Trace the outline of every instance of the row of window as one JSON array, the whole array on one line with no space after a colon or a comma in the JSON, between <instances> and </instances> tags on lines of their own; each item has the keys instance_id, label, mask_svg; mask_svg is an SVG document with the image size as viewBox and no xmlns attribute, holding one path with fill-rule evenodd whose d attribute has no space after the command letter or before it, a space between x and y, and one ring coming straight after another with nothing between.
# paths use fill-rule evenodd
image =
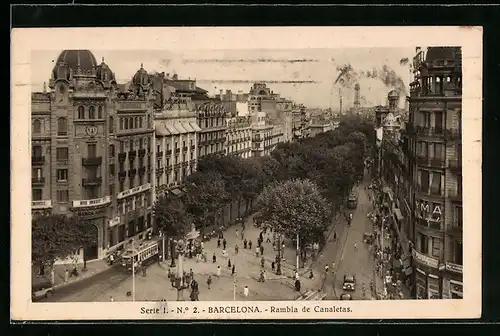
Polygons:
<instances>
[{"instance_id":1,"label":"row of window","mask_svg":"<svg viewBox=\"0 0 500 336\"><path fill-rule=\"evenodd\" d=\"M57 121L57 135L60 136L67 136L68 132L68 127L67 118L63 117L59 117ZM34 135L38 135L42 133L42 124L41 120L35 118L32 122L32 132Z\"/></svg>"},{"instance_id":2,"label":"row of window","mask_svg":"<svg viewBox=\"0 0 500 336\"><path fill-rule=\"evenodd\" d=\"M416 239L416 247L417 251L425 255L429 255L437 259L442 259L443 240L441 238L433 237L428 236L418 231ZM453 244L453 254L452 252L453 261L452 262L462 266L463 262L463 257L462 242L454 239Z\"/></svg>"},{"instance_id":3,"label":"row of window","mask_svg":"<svg viewBox=\"0 0 500 336\"><path fill-rule=\"evenodd\" d=\"M225 118L201 117L203 118L198 118L198 120L197 121L200 127L204 128L221 127L226 126L225 123Z\"/></svg>"},{"instance_id":4,"label":"row of window","mask_svg":"<svg viewBox=\"0 0 500 336\"><path fill-rule=\"evenodd\" d=\"M77 115L78 119L82 120L87 119L93 120L96 119L103 119L103 106L98 106L97 110L97 114L95 106L90 106L88 109L88 113L85 113L85 107L80 105L77 109Z\"/></svg>"},{"instance_id":5,"label":"row of window","mask_svg":"<svg viewBox=\"0 0 500 336\"><path fill-rule=\"evenodd\" d=\"M171 166L171 164L175 164L181 163L184 162L188 162L188 160L192 160L196 158L193 156L192 155L189 159L186 154L183 154L182 157L182 161L179 160L179 155L175 155L173 160L172 163L171 162L170 157L166 157L165 160L165 166ZM161 159L157 159L157 168L162 168L163 166L163 162Z\"/></svg>"},{"instance_id":6,"label":"row of window","mask_svg":"<svg viewBox=\"0 0 500 336\"><path fill-rule=\"evenodd\" d=\"M134 117L130 116L128 117L120 117L119 120L119 130L123 130L138 129L143 128L144 118L144 116L136 116ZM149 126L150 120L150 116L147 116L147 123Z\"/></svg>"}]
</instances>

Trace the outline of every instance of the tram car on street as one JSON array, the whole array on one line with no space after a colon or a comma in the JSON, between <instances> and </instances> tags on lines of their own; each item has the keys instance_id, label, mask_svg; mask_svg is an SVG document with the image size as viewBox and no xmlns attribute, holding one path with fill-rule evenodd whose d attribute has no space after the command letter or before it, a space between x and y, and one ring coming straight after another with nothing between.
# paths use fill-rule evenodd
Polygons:
<instances>
[{"instance_id":1,"label":"tram car on street","mask_svg":"<svg viewBox=\"0 0 500 336\"><path fill-rule=\"evenodd\" d=\"M135 272L139 271L144 267L146 267L152 263L157 262L160 256L161 249L158 241L154 240L146 240L146 241L135 243L135 246L126 249L121 258L123 268L132 273L133 267L135 265Z\"/></svg>"}]
</instances>

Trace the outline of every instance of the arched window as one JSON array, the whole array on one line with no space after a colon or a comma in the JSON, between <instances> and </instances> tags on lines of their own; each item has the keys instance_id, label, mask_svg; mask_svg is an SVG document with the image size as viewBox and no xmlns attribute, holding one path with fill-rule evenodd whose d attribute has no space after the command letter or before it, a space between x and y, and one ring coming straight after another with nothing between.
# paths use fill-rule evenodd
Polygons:
<instances>
[{"instance_id":1,"label":"arched window","mask_svg":"<svg viewBox=\"0 0 500 336\"><path fill-rule=\"evenodd\" d=\"M85 119L85 110L83 106L79 106L78 109L78 119Z\"/></svg>"},{"instance_id":2,"label":"arched window","mask_svg":"<svg viewBox=\"0 0 500 336\"><path fill-rule=\"evenodd\" d=\"M61 118L58 118L58 122L57 135L60 136L67 136L68 130L67 131L68 126L67 123L67 119L63 117L59 117Z\"/></svg>"},{"instance_id":3,"label":"arched window","mask_svg":"<svg viewBox=\"0 0 500 336\"><path fill-rule=\"evenodd\" d=\"M35 134L40 134L41 132L41 124L40 120L34 118L32 128L32 133Z\"/></svg>"},{"instance_id":4,"label":"arched window","mask_svg":"<svg viewBox=\"0 0 500 336\"><path fill-rule=\"evenodd\" d=\"M135 117L134 124L134 128L139 128L139 117Z\"/></svg>"},{"instance_id":5,"label":"arched window","mask_svg":"<svg viewBox=\"0 0 500 336\"><path fill-rule=\"evenodd\" d=\"M103 108L102 106L98 106L98 119L103 119Z\"/></svg>"},{"instance_id":6,"label":"arched window","mask_svg":"<svg viewBox=\"0 0 500 336\"><path fill-rule=\"evenodd\" d=\"M129 120L128 118L124 118L124 128L125 130L129 129L129 125L128 120Z\"/></svg>"},{"instance_id":7,"label":"arched window","mask_svg":"<svg viewBox=\"0 0 500 336\"><path fill-rule=\"evenodd\" d=\"M115 155L115 149L114 145L110 144L112 145L109 145L109 157L114 157Z\"/></svg>"},{"instance_id":8,"label":"arched window","mask_svg":"<svg viewBox=\"0 0 500 336\"><path fill-rule=\"evenodd\" d=\"M130 129L133 129L134 127L133 121L133 117L129 117L129 125Z\"/></svg>"},{"instance_id":9,"label":"arched window","mask_svg":"<svg viewBox=\"0 0 500 336\"><path fill-rule=\"evenodd\" d=\"M119 129L122 130L124 129L124 119L122 118L119 119L120 122Z\"/></svg>"},{"instance_id":10,"label":"arched window","mask_svg":"<svg viewBox=\"0 0 500 336\"><path fill-rule=\"evenodd\" d=\"M114 119L111 115L109 118L109 122L108 129L109 133L114 133Z\"/></svg>"},{"instance_id":11,"label":"arched window","mask_svg":"<svg viewBox=\"0 0 500 336\"><path fill-rule=\"evenodd\" d=\"M89 119L95 119L95 108L94 106L90 106L89 111Z\"/></svg>"},{"instance_id":12,"label":"arched window","mask_svg":"<svg viewBox=\"0 0 500 336\"><path fill-rule=\"evenodd\" d=\"M139 120L139 128L140 128L144 127L142 126L143 122L143 117L140 117Z\"/></svg>"}]
</instances>

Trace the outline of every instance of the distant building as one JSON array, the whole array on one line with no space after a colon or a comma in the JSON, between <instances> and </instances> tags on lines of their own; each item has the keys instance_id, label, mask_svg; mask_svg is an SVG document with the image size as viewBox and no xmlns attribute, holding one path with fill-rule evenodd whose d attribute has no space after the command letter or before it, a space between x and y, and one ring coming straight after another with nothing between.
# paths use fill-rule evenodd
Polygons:
<instances>
[{"instance_id":1,"label":"distant building","mask_svg":"<svg viewBox=\"0 0 500 336\"><path fill-rule=\"evenodd\" d=\"M226 119L226 155L238 155L243 158L247 158L251 156L252 144L252 131L251 116L241 117L236 116Z\"/></svg>"}]
</instances>

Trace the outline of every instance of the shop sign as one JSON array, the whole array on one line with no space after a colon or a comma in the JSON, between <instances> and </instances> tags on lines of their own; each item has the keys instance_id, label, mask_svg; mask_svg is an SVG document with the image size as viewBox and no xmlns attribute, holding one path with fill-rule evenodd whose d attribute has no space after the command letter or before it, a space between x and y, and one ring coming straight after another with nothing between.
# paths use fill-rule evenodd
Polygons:
<instances>
[{"instance_id":1,"label":"shop sign","mask_svg":"<svg viewBox=\"0 0 500 336\"><path fill-rule=\"evenodd\" d=\"M147 190L151 188L151 184L150 183L146 183L146 184L130 189L119 193L117 197L119 199L136 194Z\"/></svg>"},{"instance_id":2,"label":"shop sign","mask_svg":"<svg viewBox=\"0 0 500 336\"><path fill-rule=\"evenodd\" d=\"M454 263L448 262L446 262L446 270L462 274L463 272L463 265L459 265Z\"/></svg>"},{"instance_id":3,"label":"shop sign","mask_svg":"<svg viewBox=\"0 0 500 336\"><path fill-rule=\"evenodd\" d=\"M107 209L106 208L103 208L99 209L80 209L76 211L77 216L82 217L98 217L105 216L107 211Z\"/></svg>"},{"instance_id":4,"label":"shop sign","mask_svg":"<svg viewBox=\"0 0 500 336\"><path fill-rule=\"evenodd\" d=\"M93 207L100 206L111 202L111 200L110 196L106 196L102 198L101 198L86 200L81 200L73 201L73 206L74 208Z\"/></svg>"},{"instance_id":5,"label":"shop sign","mask_svg":"<svg viewBox=\"0 0 500 336\"><path fill-rule=\"evenodd\" d=\"M422 218L429 221L440 222L442 217L442 213L441 206L440 204L433 204L431 209L431 204L427 202L423 201L419 202L417 199L416 203L416 207L415 209L416 215L417 217Z\"/></svg>"},{"instance_id":6,"label":"shop sign","mask_svg":"<svg viewBox=\"0 0 500 336\"><path fill-rule=\"evenodd\" d=\"M425 255L415 250L413 250L413 255L416 260L421 263L427 266L434 268L438 268L439 261L438 260L431 257Z\"/></svg>"}]
</instances>

